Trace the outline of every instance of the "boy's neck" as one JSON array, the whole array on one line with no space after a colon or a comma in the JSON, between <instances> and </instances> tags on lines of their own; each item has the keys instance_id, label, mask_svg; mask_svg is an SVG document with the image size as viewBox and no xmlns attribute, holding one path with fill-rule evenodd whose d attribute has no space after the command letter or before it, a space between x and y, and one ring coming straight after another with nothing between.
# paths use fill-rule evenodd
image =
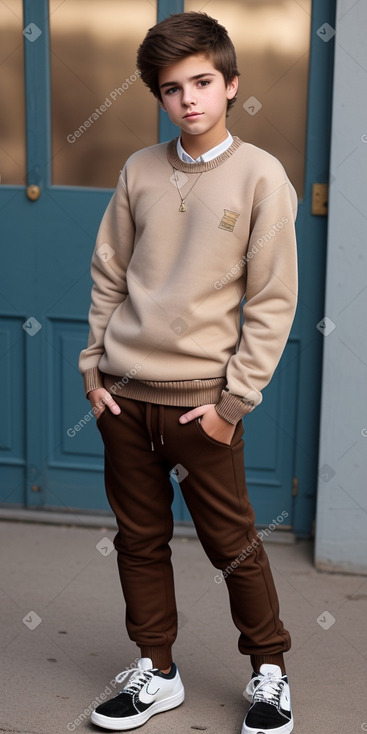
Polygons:
<instances>
[{"instance_id":1,"label":"boy's neck","mask_svg":"<svg viewBox=\"0 0 367 734\"><path fill-rule=\"evenodd\" d=\"M220 131L211 130L201 135L191 135L181 130L181 144L185 152L195 160L205 153L226 140L228 136L228 132L225 127L224 130Z\"/></svg>"}]
</instances>

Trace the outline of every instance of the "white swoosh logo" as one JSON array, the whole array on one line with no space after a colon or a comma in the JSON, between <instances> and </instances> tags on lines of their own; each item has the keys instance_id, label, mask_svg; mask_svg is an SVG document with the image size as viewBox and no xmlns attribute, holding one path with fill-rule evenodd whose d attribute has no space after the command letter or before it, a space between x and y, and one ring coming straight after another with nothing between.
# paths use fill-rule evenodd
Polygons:
<instances>
[{"instance_id":1,"label":"white swoosh logo","mask_svg":"<svg viewBox=\"0 0 367 734\"><path fill-rule=\"evenodd\" d=\"M160 687L158 687L152 694L148 689L151 681L149 681L146 687L141 690L139 696L140 702L148 704L152 702L152 697L156 696L160 689Z\"/></svg>"}]
</instances>

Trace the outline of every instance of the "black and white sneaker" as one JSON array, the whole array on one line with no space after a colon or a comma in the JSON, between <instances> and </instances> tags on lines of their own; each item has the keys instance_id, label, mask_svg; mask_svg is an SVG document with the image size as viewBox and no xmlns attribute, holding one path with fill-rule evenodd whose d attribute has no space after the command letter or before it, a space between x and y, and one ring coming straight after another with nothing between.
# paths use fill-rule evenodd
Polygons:
<instances>
[{"instance_id":1,"label":"black and white sneaker","mask_svg":"<svg viewBox=\"0 0 367 734\"><path fill-rule=\"evenodd\" d=\"M120 684L130 675L130 679L126 686L114 697L98 706L91 715L91 722L106 729L123 731L139 727L155 714L169 710L181 704L184 700L184 688L176 665L172 663L171 671L166 675L159 670L154 668L150 658L142 658L138 660L137 667L131 668L117 675L115 680Z\"/></svg>"},{"instance_id":2,"label":"black and white sneaker","mask_svg":"<svg viewBox=\"0 0 367 734\"><path fill-rule=\"evenodd\" d=\"M290 734L293 730L293 719L291 707L290 692L287 675L283 675L279 666L270 664L262 664L259 674L254 673L244 692L244 696L251 704L244 721L241 734Z\"/></svg>"}]
</instances>

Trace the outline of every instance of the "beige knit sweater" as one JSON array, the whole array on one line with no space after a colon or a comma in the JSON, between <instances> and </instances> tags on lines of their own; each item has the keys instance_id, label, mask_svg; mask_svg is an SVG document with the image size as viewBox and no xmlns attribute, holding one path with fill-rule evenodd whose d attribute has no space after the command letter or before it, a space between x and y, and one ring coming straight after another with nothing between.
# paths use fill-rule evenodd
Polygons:
<instances>
[{"instance_id":1,"label":"beige knit sweater","mask_svg":"<svg viewBox=\"0 0 367 734\"><path fill-rule=\"evenodd\" d=\"M223 153L207 163L186 164L177 156L176 140L143 149L130 157L120 175L117 187L101 223L92 260L91 273L94 282L89 316L90 330L87 348L81 352L79 365L86 392L103 385L114 394L157 403L190 407L212 402L221 416L234 423L260 403L263 389L269 382L285 347L295 313L297 294L297 261L294 222L298 198L279 161L266 152L235 137L231 146ZM178 211L183 198L186 211ZM242 305L244 318L241 329L240 314Z\"/></svg>"}]
</instances>

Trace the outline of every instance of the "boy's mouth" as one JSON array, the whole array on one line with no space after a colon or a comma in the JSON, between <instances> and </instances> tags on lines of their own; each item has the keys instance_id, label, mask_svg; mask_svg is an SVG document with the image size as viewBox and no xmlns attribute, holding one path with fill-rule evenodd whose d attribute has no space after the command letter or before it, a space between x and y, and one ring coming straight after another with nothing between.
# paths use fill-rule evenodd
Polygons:
<instances>
[{"instance_id":1,"label":"boy's mouth","mask_svg":"<svg viewBox=\"0 0 367 734\"><path fill-rule=\"evenodd\" d=\"M183 119L194 118L201 116L204 113L193 112L192 113L188 113L185 115L184 115Z\"/></svg>"}]
</instances>

